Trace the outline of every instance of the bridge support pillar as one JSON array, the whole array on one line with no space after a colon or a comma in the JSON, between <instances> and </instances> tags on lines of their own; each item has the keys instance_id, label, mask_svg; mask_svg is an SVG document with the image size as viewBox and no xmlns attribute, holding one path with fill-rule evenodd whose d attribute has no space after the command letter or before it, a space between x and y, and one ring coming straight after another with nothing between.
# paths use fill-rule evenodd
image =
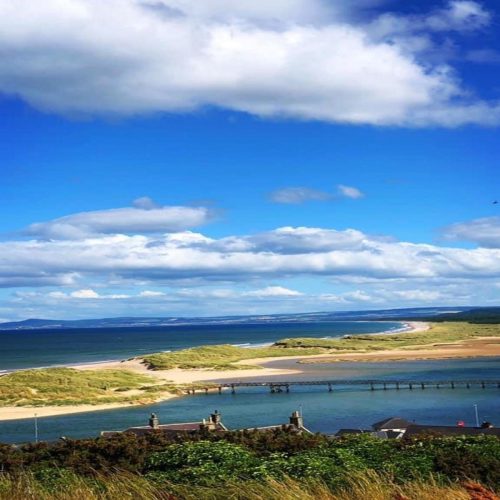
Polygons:
<instances>
[{"instance_id":1,"label":"bridge support pillar","mask_svg":"<svg viewBox=\"0 0 500 500\"><path fill-rule=\"evenodd\" d=\"M370 387L371 391L374 391L375 389L374 384L372 383L370 383Z\"/></svg>"},{"instance_id":2,"label":"bridge support pillar","mask_svg":"<svg viewBox=\"0 0 500 500\"><path fill-rule=\"evenodd\" d=\"M400 388L399 382L396 382L396 389L399 390Z\"/></svg>"},{"instance_id":3,"label":"bridge support pillar","mask_svg":"<svg viewBox=\"0 0 500 500\"><path fill-rule=\"evenodd\" d=\"M220 385L218 388L218 393L221 394L222 394L222 388Z\"/></svg>"},{"instance_id":4,"label":"bridge support pillar","mask_svg":"<svg viewBox=\"0 0 500 500\"><path fill-rule=\"evenodd\" d=\"M454 389L455 389L455 384L452 380L451 384L451 388Z\"/></svg>"},{"instance_id":5,"label":"bridge support pillar","mask_svg":"<svg viewBox=\"0 0 500 500\"><path fill-rule=\"evenodd\" d=\"M235 394L236 390L235 392L235 386L233 385L231 385L231 393L234 394Z\"/></svg>"},{"instance_id":6,"label":"bridge support pillar","mask_svg":"<svg viewBox=\"0 0 500 500\"><path fill-rule=\"evenodd\" d=\"M409 383L409 389L412 390L413 390L413 384L411 383Z\"/></svg>"},{"instance_id":7,"label":"bridge support pillar","mask_svg":"<svg viewBox=\"0 0 500 500\"><path fill-rule=\"evenodd\" d=\"M332 384L328 384L328 391L330 392L334 391L333 390Z\"/></svg>"},{"instance_id":8,"label":"bridge support pillar","mask_svg":"<svg viewBox=\"0 0 500 500\"><path fill-rule=\"evenodd\" d=\"M483 380L481 383L481 386L484 390L486 387L485 383Z\"/></svg>"},{"instance_id":9,"label":"bridge support pillar","mask_svg":"<svg viewBox=\"0 0 500 500\"><path fill-rule=\"evenodd\" d=\"M425 388L425 384L423 383L421 383L421 387L423 391Z\"/></svg>"}]
</instances>

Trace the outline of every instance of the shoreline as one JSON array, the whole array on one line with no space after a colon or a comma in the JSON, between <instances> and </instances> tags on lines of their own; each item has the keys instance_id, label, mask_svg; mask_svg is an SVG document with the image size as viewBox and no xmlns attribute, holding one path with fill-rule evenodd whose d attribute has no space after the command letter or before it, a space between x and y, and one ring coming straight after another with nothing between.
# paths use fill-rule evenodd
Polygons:
<instances>
[{"instance_id":1,"label":"shoreline","mask_svg":"<svg viewBox=\"0 0 500 500\"><path fill-rule=\"evenodd\" d=\"M17 368L4 370L0 370L0 377L15 372L29 370L37 370L53 368L74 368L78 369L81 366L89 366L91 365L96 367L108 365L110 363L121 363L127 361L122 358L94 361L73 362L69 363L56 364L45 366ZM408 322L395 320L394 323L401 323L402 327L397 329L365 334L357 333L352 335L386 335L402 333L418 332L428 330L430 327L429 323L417 321ZM239 347L244 347L250 349L265 346L270 346L276 341L263 343L253 344L250 342L242 344L230 344ZM366 320L352 321L358 323L370 322L375 323L386 323L389 321L380 321L376 320L370 321ZM134 355L127 359L133 359L138 356ZM145 356L152 353L144 353L140 356ZM168 349L161 352L171 352Z\"/></svg>"},{"instance_id":2,"label":"shoreline","mask_svg":"<svg viewBox=\"0 0 500 500\"><path fill-rule=\"evenodd\" d=\"M478 338L446 344L436 344L403 349L352 353L329 353L314 355L299 355L284 357L257 358L240 361L236 364L255 365L255 369L215 371L205 370L185 370L177 368L168 370L150 370L137 358L125 360L72 365L72 368L83 371L99 369L108 370L126 370L153 377L160 383L186 384L203 382L207 383L249 381L253 379L271 378L282 376L307 376L304 365L349 362L372 362L376 363L398 361L439 360L490 357L500 356L500 337L479 337ZM143 406L141 403L109 403L98 405L22 407L0 407L0 422L5 421L33 418L35 413L40 417L44 417ZM411 332L421 332L432 328L427 322L407 322ZM275 361L285 361L296 362L292 367L280 368L269 367ZM184 395L165 393L154 402L170 400Z\"/></svg>"}]
</instances>

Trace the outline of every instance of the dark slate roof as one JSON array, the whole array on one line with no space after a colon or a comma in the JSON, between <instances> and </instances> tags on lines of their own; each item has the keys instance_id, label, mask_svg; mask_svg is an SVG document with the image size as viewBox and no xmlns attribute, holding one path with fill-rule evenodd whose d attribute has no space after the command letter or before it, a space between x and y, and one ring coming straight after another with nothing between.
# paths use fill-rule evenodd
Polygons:
<instances>
[{"instance_id":1,"label":"dark slate roof","mask_svg":"<svg viewBox=\"0 0 500 500\"><path fill-rule=\"evenodd\" d=\"M412 424L412 423L402 418L398 417L391 417L383 420L379 422L372 424L372 428L377 431L383 429L405 429Z\"/></svg>"},{"instance_id":2,"label":"dark slate roof","mask_svg":"<svg viewBox=\"0 0 500 500\"><path fill-rule=\"evenodd\" d=\"M203 422L190 422L186 423L182 423L166 424L160 425L156 428L148 426L131 427L123 431L103 431L100 436L107 437L122 433L132 433L138 435L143 435L152 432L161 432L169 434L176 434L188 432L192 432L200 430ZM222 423L218 423L211 431L227 431L227 428Z\"/></svg>"},{"instance_id":3,"label":"dark slate roof","mask_svg":"<svg viewBox=\"0 0 500 500\"><path fill-rule=\"evenodd\" d=\"M407 427L405 437L411 437L424 434L431 434L455 436L460 435L491 435L500 436L500 428L482 428L470 427L448 426L418 425L416 424L412 424Z\"/></svg>"},{"instance_id":4,"label":"dark slate roof","mask_svg":"<svg viewBox=\"0 0 500 500\"><path fill-rule=\"evenodd\" d=\"M350 435L369 434L375 437L382 439L395 439L399 437L402 433L390 430L384 431L377 431L358 429L341 429L334 435L337 437L341 437L346 435Z\"/></svg>"},{"instance_id":5,"label":"dark slate roof","mask_svg":"<svg viewBox=\"0 0 500 500\"><path fill-rule=\"evenodd\" d=\"M259 427L244 429L250 431L269 432L277 430L284 430L295 433L303 433L301 432L312 433L304 427L298 427L293 424L278 424L280 425L275 425Z\"/></svg>"}]
</instances>

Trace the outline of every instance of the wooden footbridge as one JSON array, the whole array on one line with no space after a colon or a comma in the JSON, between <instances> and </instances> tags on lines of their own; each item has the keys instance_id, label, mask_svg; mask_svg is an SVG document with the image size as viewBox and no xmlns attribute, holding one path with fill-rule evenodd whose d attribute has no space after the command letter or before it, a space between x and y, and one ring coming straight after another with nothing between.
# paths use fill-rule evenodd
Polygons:
<instances>
[{"instance_id":1,"label":"wooden footbridge","mask_svg":"<svg viewBox=\"0 0 500 500\"><path fill-rule=\"evenodd\" d=\"M333 392L335 388L350 386L364 387L372 391L379 390L387 390L391 389L396 390L408 389L408 390L433 388L437 389L446 388L454 389L459 388L496 388L500 389L500 380L417 380L361 380L328 380L273 382L240 382L216 384L196 389L188 389L188 393L193 394L198 391L204 391L205 393L216 390L220 395L224 389L230 390L233 395L238 388L244 388L248 387L253 388L268 388L271 393L289 393L292 386L324 386L329 392Z\"/></svg>"}]
</instances>

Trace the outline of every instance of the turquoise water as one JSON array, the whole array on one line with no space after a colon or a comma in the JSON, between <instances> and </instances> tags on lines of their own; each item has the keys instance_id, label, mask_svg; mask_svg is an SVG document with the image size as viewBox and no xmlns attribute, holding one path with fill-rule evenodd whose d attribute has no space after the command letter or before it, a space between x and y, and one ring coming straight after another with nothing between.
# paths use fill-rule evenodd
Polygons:
<instances>
[{"instance_id":1,"label":"turquoise water","mask_svg":"<svg viewBox=\"0 0 500 500\"><path fill-rule=\"evenodd\" d=\"M401 328L401 322L358 322L336 321L323 323L278 323L272 324L206 325L145 328L130 327L122 328L31 330L0 331L0 372L15 369L95 362L124 359L146 353L170 350L176 350L201 345L230 344L247 346L271 343L283 338L292 337L339 337L346 334L361 334L395 330Z\"/></svg>"},{"instance_id":2,"label":"turquoise water","mask_svg":"<svg viewBox=\"0 0 500 500\"><path fill-rule=\"evenodd\" d=\"M468 425L475 425L473 405L478 404L480 420L488 420L500 426L500 390L496 388L447 389L379 390L373 392L366 389L344 386L329 394L324 387L293 387L290 393L271 394L264 389L239 389L235 396L229 393L188 396L148 406L38 419L39 436L44 440L54 440L62 436L75 438L97 436L101 430L117 430L136 425L146 425L150 412L157 412L162 423L168 423L200 420L216 409L222 412L224 423L230 428L242 428L284 423L292 411L302 406L306 427L315 432L333 433L340 428L367 428L373 423L386 417L399 416L420 423L451 425L462 419ZM430 380L473 379L500 380L500 358L376 363L341 363L317 365L301 365L306 371L306 379L334 378L338 380L360 378ZM0 422L0 442L18 443L34 439L34 419L27 419L18 421ZM293 367L295 362L282 360L267 365L278 367ZM294 379L289 376L275 379Z\"/></svg>"}]
</instances>

